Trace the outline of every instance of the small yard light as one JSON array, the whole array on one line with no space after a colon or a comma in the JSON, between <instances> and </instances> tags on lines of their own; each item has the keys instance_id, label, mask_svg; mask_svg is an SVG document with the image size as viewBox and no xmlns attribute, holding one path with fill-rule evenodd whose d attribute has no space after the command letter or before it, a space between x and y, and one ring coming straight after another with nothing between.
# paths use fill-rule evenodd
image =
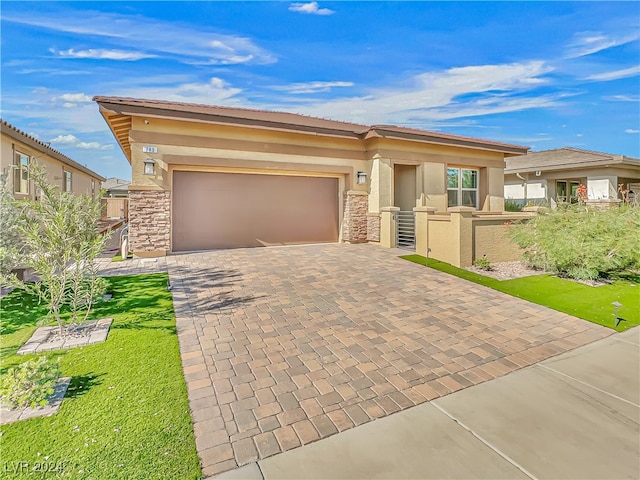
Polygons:
<instances>
[{"instance_id":1,"label":"small yard light","mask_svg":"<svg viewBox=\"0 0 640 480\"><path fill-rule=\"evenodd\" d=\"M144 162L144 175L155 175L155 167L156 161L151 158L147 158Z\"/></svg>"},{"instance_id":2,"label":"small yard light","mask_svg":"<svg viewBox=\"0 0 640 480\"><path fill-rule=\"evenodd\" d=\"M367 180L367 175L366 173L362 171L358 171L356 175L357 175L357 184L366 184Z\"/></svg>"},{"instance_id":3,"label":"small yard light","mask_svg":"<svg viewBox=\"0 0 640 480\"><path fill-rule=\"evenodd\" d=\"M612 306L613 305L615 310L613 316L614 314L615 320L615 326L617 327L622 319L618 316L618 312L619 308L623 306L620 302L614 301L616 302L612 302Z\"/></svg>"}]
</instances>

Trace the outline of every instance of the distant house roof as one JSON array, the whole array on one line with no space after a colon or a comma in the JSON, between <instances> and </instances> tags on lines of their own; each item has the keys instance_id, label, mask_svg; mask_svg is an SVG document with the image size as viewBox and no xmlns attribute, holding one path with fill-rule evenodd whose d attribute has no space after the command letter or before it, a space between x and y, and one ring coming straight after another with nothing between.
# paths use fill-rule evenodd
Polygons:
<instances>
[{"instance_id":1,"label":"distant house roof","mask_svg":"<svg viewBox=\"0 0 640 480\"><path fill-rule=\"evenodd\" d=\"M109 192L121 192L125 193L128 192L128 186L130 185L131 181L118 178L114 177L111 177L102 182L101 188Z\"/></svg>"},{"instance_id":2,"label":"distant house roof","mask_svg":"<svg viewBox=\"0 0 640 480\"><path fill-rule=\"evenodd\" d=\"M574 169L620 165L635 165L640 167L640 159L621 155L616 155L568 147L536 152L530 152L526 155L506 159L506 164L505 173L522 173L540 170L555 170Z\"/></svg>"},{"instance_id":3,"label":"distant house roof","mask_svg":"<svg viewBox=\"0 0 640 480\"><path fill-rule=\"evenodd\" d=\"M75 161L41 141L12 125L4 120L0 119L0 131L4 134L31 147L49 155L54 158L67 165L83 172L101 181L105 181L105 178L88 168Z\"/></svg>"},{"instance_id":4,"label":"distant house roof","mask_svg":"<svg viewBox=\"0 0 640 480\"><path fill-rule=\"evenodd\" d=\"M258 128L345 137L363 140L375 137L395 138L428 143L496 151L509 155L521 155L529 151L528 147L432 131L385 125L371 126L308 116L294 113L258 110L155 100L115 97L97 96L92 99L99 104L102 113L126 155L130 160L129 130L131 126L131 116L144 116L150 118L171 118L220 124L248 126Z\"/></svg>"}]
</instances>

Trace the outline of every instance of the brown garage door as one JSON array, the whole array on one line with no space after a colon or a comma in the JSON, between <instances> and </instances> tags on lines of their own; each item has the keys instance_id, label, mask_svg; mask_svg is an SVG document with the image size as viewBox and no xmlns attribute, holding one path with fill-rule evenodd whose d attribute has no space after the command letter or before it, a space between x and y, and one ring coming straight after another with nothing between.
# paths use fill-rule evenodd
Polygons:
<instances>
[{"instance_id":1,"label":"brown garage door","mask_svg":"<svg viewBox=\"0 0 640 480\"><path fill-rule=\"evenodd\" d=\"M278 244L333 242L338 241L338 179L334 178L226 173L185 172L175 171L173 181L173 251L182 251L256 246Z\"/></svg>"}]
</instances>

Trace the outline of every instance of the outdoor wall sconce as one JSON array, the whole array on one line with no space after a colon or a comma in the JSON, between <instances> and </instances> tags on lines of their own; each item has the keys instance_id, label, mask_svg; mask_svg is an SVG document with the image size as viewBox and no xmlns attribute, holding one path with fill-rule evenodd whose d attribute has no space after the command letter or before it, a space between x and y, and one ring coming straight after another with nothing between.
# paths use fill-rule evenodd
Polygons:
<instances>
[{"instance_id":1,"label":"outdoor wall sconce","mask_svg":"<svg viewBox=\"0 0 640 480\"><path fill-rule=\"evenodd\" d=\"M362 171L358 171L356 175L357 175L357 184L366 184L367 180L367 175L366 173Z\"/></svg>"},{"instance_id":2,"label":"outdoor wall sconce","mask_svg":"<svg viewBox=\"0 0 640 480\"><path fill-rule=\"evenodd\" d=\"M151 158L147 158L144 162L144 175L155 175L155 167L156 161Z\"/></svg>"}]
</instances>

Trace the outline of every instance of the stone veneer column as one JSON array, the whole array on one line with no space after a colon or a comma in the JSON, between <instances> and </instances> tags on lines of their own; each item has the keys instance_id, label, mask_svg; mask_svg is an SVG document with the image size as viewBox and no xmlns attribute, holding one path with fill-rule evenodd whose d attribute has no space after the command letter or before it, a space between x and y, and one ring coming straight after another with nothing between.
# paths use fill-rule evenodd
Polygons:
<instances>
[{"instance_id":1,"label":"stone veneer column","mask_svg":"<svg viewBox=\"0 0 640 480\"><path fill-rule=\"evenodd\" d=\"M344 195L344 209L342 233L342 240L346 242L354 243L367 242L367 231L368 193L359 191L347 191Z\"/></svg>"},{"instance_id":2,"label":"stone veneer column","mask_svg":"<svg viewBox=\"0 0 640 480\"><path fill-rule=\"evenodd\" d=\"M371 213L371 212L367 214L367 241L374 242L380 242L380 213Z\"/></svg>"},{"instance_id":3,"label":"stone veneer column","mask_svg":"<svg viewBox=\"0 0 640 480\"><path fill-rule=\"evenodd\" d=\"M170 249L170 210L171 204L169 191L130 190L129 195L129 250L138 256L164 256Z\"/></svg>"}]
</instances>

